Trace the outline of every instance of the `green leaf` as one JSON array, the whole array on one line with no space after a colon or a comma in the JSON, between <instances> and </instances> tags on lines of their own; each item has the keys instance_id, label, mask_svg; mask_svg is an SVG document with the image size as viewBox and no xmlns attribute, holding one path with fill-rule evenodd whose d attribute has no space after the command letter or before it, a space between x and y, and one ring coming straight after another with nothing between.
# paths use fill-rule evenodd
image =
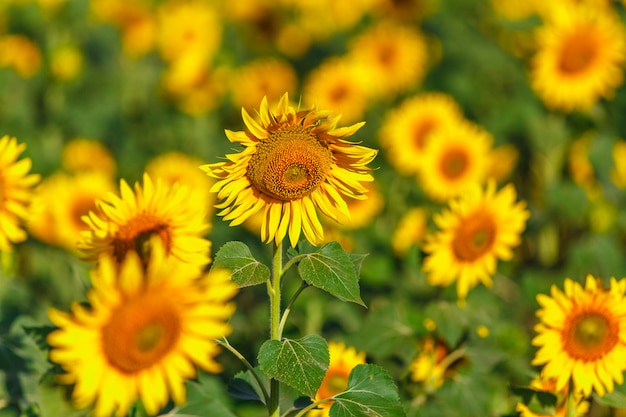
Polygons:
<instances>
[{"instance_id":1,"label":"green leaf","mask_svg":"<svg viewBox=\"0 0 626 417\"><path fill-rule=\"evenodd\" d=\"M232 378L228 383L228 391L229 395L233 397L241 400L252 401L262 401L260 396L257 393L254 388L250 383L243 379L239 378Z\"/></svg>"},{"instance_id":2,"label":"green leaf","mask_svg":"<svg viewBox=\"0 0 626 417\"><path fill-rule=\"evenodd\" d=\"M603 396L599 396L594 393L593 397L594 401L601 405L614 408L626 408L626 393L615 391L611 393L607 393Z\"/></svg>"},{"instance_id":3,"label":"green leaf","mask_svg":"<svg viewBox=\"0 0 626 417\"><path fill-rule=\"evenodd\" d=\"M265 283L270 277L270 272L269 268L255 259L252 255L248 247L242 242L233 241L223 245L216 254L212 267L219 268L225 268L232 271L232 280L241 287L251 286Z\"/></svg>"},{"instance_id":4,"label":"green leaf","mask_svg":"<svg viewBox=\"0 0 626 417\"><path fill-rule=\"evenodd\" d=\"M350 373L347 389L334 397L334 402L330 409L329 417L405 417L406 414L401 404L397 389L388 373L382 368L376 365L368 364L362 364L356 366Z\"/></svg>"},{"instance_id":5,"label":"green leaf","mask_svg":"<svg viewBox=\"0 0 626 417\"><path fill-rule=\"evenodd\" d=\"M303 280L316 287L328 292L343 301L355 302L364 306L359 289L357 267L360 268L361 258L352 258L341 246L338 242L330 242L315 252L307 255L301 260L298 266L298 270Z\"/></svg>"},{"instance_id":6,"label":"green leaf","mask_svg":"<svg viewBox=\"0 0 626 417\"><path fill-rule=\"evenodd\" d=\"M275 340L268 340L260 347L258 358L261 370L269 376L292 387L307 396L314 397L324 377L329 364L329 352L326 340L318 335L309 335L297 340L285 339L281 341Z\"/></svg>"}]
</instances>

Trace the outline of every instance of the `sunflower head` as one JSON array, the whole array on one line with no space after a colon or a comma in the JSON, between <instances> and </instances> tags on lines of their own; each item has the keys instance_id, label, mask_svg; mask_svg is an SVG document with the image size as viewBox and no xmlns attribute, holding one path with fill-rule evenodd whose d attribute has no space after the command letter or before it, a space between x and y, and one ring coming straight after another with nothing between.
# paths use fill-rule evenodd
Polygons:
<instances>
[{"instance_id":1,"label":"sunflower head","mask_svg":"<svg viewBox=\"0 0 626 417\"><path fill-rule=\"evenodd\" d=\"M542 371L545 376L556 380L556 389L561 390L572 380L574 391L580 391L587 397L594 391L600 396L613 391L615 383L622 384L626 364L623 360L626 354L626 336L623 323L626 317L625 302L626 280L611 279L609 288L604 288L601 281L589 274L584 286L570 279L565 279L563 292L553 285L550 296L540 294L537 299L541 307L536 314L540 321L535 328L537 335L531 343L539 348L532 362L533 365L543 365Z\"/></svg>"},{"instance_id":2,"label":"sunflower head","mask_svg":"<svg viewBox=\"0 0 626 417\"><path fill-rule=\"evenodd\" d=\"M301 231L313 245L322 242L324 238L323 230L317 214L317 210L339 223L346 223L350 218L350 211L344 198L364 199L368 189L361 183L374 180L367 165L376 155L377 151L346 140L365 123L359 123L348 127L336 128L340 116L331 117L331 111L296 109L289 104L288 94L283 94L275 110L271 112L266 97L262 100L258 115L260 120L256 120L242 107L243 120L248 130L239 132L225 131L229 140L245 147L239 153L227 155L227 161L202 166L208 175L218 179L212 190L222 202L217 205L221 210L218 214L231 221L232 226L240 224L259 211L264 212L260 235L264 241L280 243L288 233L292 246L297 245Z\"/></svg>"},{"instance_id":3,"label":"sunflower head","mask_svg":"<svg viewBox=\"0 0 626 417\"><path fill-rule=\"evenodd\" d=\"M169 398L179 405L185 402L185 380L195 377L197 367L209 372L221 372L221 366L214 360L220 350L215 340L230 334L231 328L227 321L234 312L235 306L231 301L238 290L229 273L223 270L212 270L207 274L201 274L195 266L166 255L164 246L156 240L148 268L144 268L143 261L134 250L127 255L121 265L109 254L103 254L91 277L92 288L87 295L89 307L74 302L71 313L50 309L49 318L57 328L49 334L47 341L51 347L50 359L65 370L59 377L59 382L73 385L72 398L77 408L84 408L96 403L92 414L98 417L126 416L129 408L139 398L149 415L155 415L166 405Z\"/></svg>"}]
</instances>

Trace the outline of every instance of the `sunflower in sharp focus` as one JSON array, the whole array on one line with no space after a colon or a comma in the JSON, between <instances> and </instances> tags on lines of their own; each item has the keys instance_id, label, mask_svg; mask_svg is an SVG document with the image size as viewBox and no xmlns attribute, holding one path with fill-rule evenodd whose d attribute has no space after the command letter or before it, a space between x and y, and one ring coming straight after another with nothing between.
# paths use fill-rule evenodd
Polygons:
<instances>
[{"instance_id":1,"label":"sunflower in sharp focus","mask_svg":"<svg viewBox=\"0 0 626 417\"><path fill-rule=\"evenodd\" d=\"M593 392L600 396L613 391L615 384L621 385L624 381L623 373L626 368L626 300L624 296L626 289L626 279L617 280L611 277L609 289L604 288L600 280L588 274L584 286L568 278L564 283L564 292L552 285L550 296L539 293L537 300L541 307L536 313L540 321L535 327L537 334L531 343L539 348L532 361L532 365L542 365L542 375L556 380L556 390L561 390L571 381L575 392L581 391L586 398Z\"/></svg>"},{"instance_id":2,"label":"sunflower in sharp focus","mask_svg":"<svg viewBox=\"0 0 626 417\"><path fill-rule=\"evenodd\" d=\"M313 401L319 401L331 398L347 389L349 375L355 366L366 363L366 356L364 352L357 352L354 347L348 347L343 343L330 341L328 345L330 357L329 367L317 393ZM308 412L306 417L328 417L333 401L329 401L322 404L317 408Z\"/></svg>"},{"instance_id":3,"label":"sunflower in sharp focus","mask_svg":"<svg viewBox=\"0 0 626 417\"><path fill-rule=\"evenodd\" d=\"M399 173L406 174L417 174L422 166L422 152L432 134L446 126L457 124L464 119L461 109L451 96L436 92L417 95L405 100L397 107L388 112L384 117L379 133L381 148L385 151L390 162Z\"/></svg>"},{"instance_id":4,"label":"sunflower in sharp focus","mask_svg":"<svg viewBox=\"0 0 626 417\"><path fill-rule=\"evenodd\" d=\"M462 302L471 288L475 287L480 282L488 286L492 285L492 277L496 271L498 260L510 260L513 256L512 248L520 244L522 231L529 216L525 202L516 202L516 191L511 183L497 191L495 181L489 181L485 189L475 184L459 197L450 201L449 207L440 214L434 216L434 221L440 230L427 237L423 248L427 255L423 264L423 269L431 285L447 286L456 281L458 298Z\"/></svg>"},{"instance_id":5,"label":"sunflower in sharp focus","mask_svg":"<svg viewBox=\"0 0 626 417\"><path fill-rule=\"evenodd\" d=\"M221 366L214 360L220 349L214 340L228 335L232 329L227 322L236 307L231 301L238 289L225 270L214 270L200 277L197 268L170 257L166 258L163 249L157 242L148 269L143 269L143 262L133 250L128 254L119 269L115 258L104 255L92 275L93 288L88 292L89 307L74 302L70 314L54 309L49 310L49 318L58 328L48 335L47 341L51 347L50 359L61 366L65 373L58 375L60 384L74 384L72 398L77 408L85 408L95 403L93 414L98 417L126 416L131 405L140 398L149 415L156 415L167 403L170 396L177 405L185 402L185 380L196 377L196 365L206 371L216 373L221 371Z\"/></svg>"},{"instance_id":6,"label":"sunflower in sharp focus","mask_svg":"<svg viewBox=\"0 0 626 417\"><path fill-rule=\"evenodd\" d=\"M479 126L467 121L444 126L432 134L424 147L421 159L422 165L419 171L419 181L425 193L435 201L443 202L458 195L466 190L472 183L483 183L487 178L491 165L491 154L493 139L490 134Z\"/></svg>"},{"instance_id":7,"label":"sunflower in sharp focus","mask_svg":"<svg viewBox=\"0 0 626 417\"><path fill-rule=\"evenodd\" d=\"M368 70L370 82L370 93L374 98L387 97L409 90L419 84L426 74L428 60L426 40L422 33L410 26L398 26L397 22L381 22L358 36L349 47L348 57Z\"/></svg>"},{"instance_id":8,"label":"sunflower in sharp focus","mask_svg":"<svg viewBox=\"0 0 626 417\"><path fill-rule=\"evenodd\" d=\"M608 9L581 5L577 6L555 8L537 34L537 42L538 50L532 61L531 80L534 89L548 107L565 111L589 110L599 98L610 98L616 88L623 83L623 64L626 59L626 31L622 22Z\"/></svg>"},{"instance_id":9,"label":"sunflower in sharp focus","mask_svg":"<svg viewBox=\"0 0 626 417\"><path fill-rule=\"evenodd\" d=\"M341 116L331 117L331 111L315 110L297 110L289 104L288 94L284 94L278 104L275 112L270 111L267 100L263 98L259 112L260 121L254 120L244 108L241 115L249 131L234 132L226 129L226 135L230 141L245 146L239 153L227 155L228 161L205 165L201 168L209 175L219 180L211 189L222 202L216 205L224 219L231 222L231 226L238 225L259 211L264 211L261 233L262 241L281 243L288 233L291 245L295 247L302 231L308 241L316 245L324 240L323 228L318 218L317 210L339 223L346 223L350 218L350 212L343 196L363 200L368 189L361 183L373 181L370 168L365 166L376 157L377 151L344 139L355 133L364 123L358 123L348 127L335 128Z\"/></svg>"},{"instance_id":10,"label":"sunflower in sharp focus","mask_svg":"<svg viewBox=\"0 0 626 417\"><path fill-rule=\"evenodd\" d=\"M27 236L20 223L28 217L28 209L32 196L32 188L40 179L39 174L28 174L32 164L30 158L17 159L27 146L23 143L19 144L16 138L5 135L0 140L0 252L12 252L12 243L17 243L26 240Z\"/></svg>"},{"instance_id":11,"label":"sunflower in sharp focus","mask_svg":"<svg viewBox=\"0 0 626 417\"><path fill-rule=\"evenodd\" d=\"M96 261L103 252L113 256L116 261L121 264L129 251L134 250L138 252L146 265L151 252L151 238L158 236L165 247L167 254L202 268L210 262L210 253L211 242L201 237L209 231L210 226L206 221L206 211L201 208L189 205L190 192L188 187L178 184L170 186L158 179L154 184L149 175L144 174L142 187L138 182L134 186L134 191L124 180L120 180L120 196L109 194L107 198L96 201L97 210L82 218L91 229L84 232L78 246L87 261Z\"/></svg>"}]
</instances>

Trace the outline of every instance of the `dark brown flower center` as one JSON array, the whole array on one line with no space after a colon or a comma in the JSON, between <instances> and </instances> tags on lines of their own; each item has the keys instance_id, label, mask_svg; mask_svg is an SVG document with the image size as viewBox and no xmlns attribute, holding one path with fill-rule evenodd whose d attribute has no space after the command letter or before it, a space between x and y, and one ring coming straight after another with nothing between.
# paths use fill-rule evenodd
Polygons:
<instances>
[{"instance_id":1,"label":"dark brown flower center","mask_svg":"<svg viewBox=\"0 0 626 417\"><path fill-rule=\"evenodd\" d=\"M169 253L171 246L171 233L168 225L154 215L144 213L136 216L120 227L115 235L112 242L113 248L113 255L120 264L123 261L128 251L133 250L138 253L144 264L146 264L150 254L149 242L152 236L158 236L161 240L166 251Z\"/></svg>"},{"instance_id":2,"label":"dark brown flower center","mask_svg":"<svg viewBox=\"0 0 626 417\"><path fill-rule=\"evenodd\" d=\"M269 133L268 137L258 144L256 152L251 158L248 166L247 175L254 187L262 193L282 201L288 201L300 199L310 194L325 180L332 163L332 152L319 141L317 137L301 126L288 126L279 130Z\"/></svg>"},{"instance_id":3,"label":"dark brown flower center","mask_svg":"<svg viewBox=\"0 0 626 417\"><path fill-rule=\"evenodd\" d=\"M132 374L147 368L157 363L173 349L180 336L181 330L181 323L179 313L166 294L154 294L150 293L140 295L128 300L113 311L107 323L102 330L102 346L109 363L123 373Z\"/></svg>"},{"instance_id":4,"label":"dark brown flower center","mask_svg":"<svg viewBox=\"0 0 626 417\"><path fill-rule=\"evenodd\" d=\"M474 261L482 256L490 250L495 240L497 228L489 213L483 212L476 212L462 220L456 232L452 242L452 249L458 260L471 262Z\"/></svg>"},{"instance_id":5,"label":"dark brown flower center","mask_svg":"<svg viewBox=\"0 0 626 417\"><path fill-rule=\"evenodd\" d=\"M597 311L580 311L576 312L566 320L562 335L564 350L572 357L585 361L592 361L600 358L612 350L618 341L619 327L619 323L610 312L603 310L600 305Z\"/></svg>"}]
</instances>

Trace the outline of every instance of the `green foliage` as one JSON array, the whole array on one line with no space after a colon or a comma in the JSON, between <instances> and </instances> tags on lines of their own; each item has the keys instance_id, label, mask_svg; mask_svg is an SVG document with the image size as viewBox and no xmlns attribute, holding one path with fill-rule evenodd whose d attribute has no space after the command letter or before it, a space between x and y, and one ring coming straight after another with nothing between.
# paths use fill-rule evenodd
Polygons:
<instances>
[{"instance_id":1,"label":"green foliage","mask_svg":"<svg viewBox=\"0 0 626 417\"><path fill-rule=\"evenodd\" d=\"M282 382L309 396L314 397L323 379L329 364L329 355L327 341L318 335L309 335L297 340L284 339L280 341L276 340L268 340L260 347L258 358L261 370L269 376Z\"/></svg>"},{"instance_id":2,"label":"green foliage","mask_svg":"<svg viewBox=\"0 0 626 417\"><path fill-rule=\"evenodd\" d=\"M310 245L299 245L301 251L299 255L298 271L303 280L316 287L328 292L343 301L349 301L365 306L360 296L359 281L359 271L365 255L349 255L338 242L331 242L309 253Z\"/></svg>"},{"instance_id":3,"label":"green foliage","mask_svg":"<svg viewBox=\"0 0 626 417\"><path fill-rule=\"evenodd\" d=\"M216 254L213 264L213 268L224 268L232 271L232 279L241 287L253 286L264 283L270 278L270 272L269 268L255 259L252 255L248 246L241 242L232 241L225 244L220 248Z\"/></svg>"},{"instance_id":4,"label":"green foliage","mask_svg":"<svg viewBox=\"0 0 626 417\"><path fill-rule=\"evenodd\" d=\"M330 417L359 417L363 416L380 417L404 417L405 413L398 394L397 389L388 373L381 367L369 364L362 364L355 367L350 374L347 388L344 392L334 396L334 402L330 410Z\"/></svg>"}]
</instances>

